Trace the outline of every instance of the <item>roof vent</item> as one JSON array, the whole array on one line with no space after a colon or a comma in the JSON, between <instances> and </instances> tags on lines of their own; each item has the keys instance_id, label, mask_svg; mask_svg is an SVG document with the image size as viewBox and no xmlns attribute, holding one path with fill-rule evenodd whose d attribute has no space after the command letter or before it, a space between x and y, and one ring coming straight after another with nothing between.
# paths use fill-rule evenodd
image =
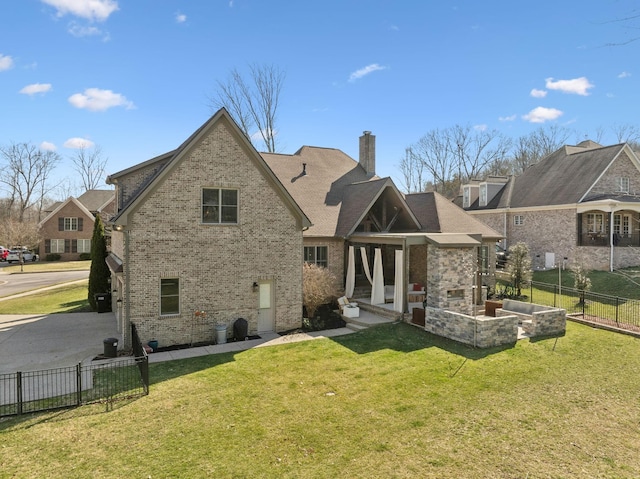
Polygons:
<instances>
[{"instance_id":1,"label":"roof vent","mask_svg":"<svg viewBox=\"0 0 640 479\"><path fill-rule=\"evenodd\" d=\"M307 164L305 163L302 164L303 168L301 175L301 176L305 176L307 174L306 169Z\"/></svg>"}]
</instances>

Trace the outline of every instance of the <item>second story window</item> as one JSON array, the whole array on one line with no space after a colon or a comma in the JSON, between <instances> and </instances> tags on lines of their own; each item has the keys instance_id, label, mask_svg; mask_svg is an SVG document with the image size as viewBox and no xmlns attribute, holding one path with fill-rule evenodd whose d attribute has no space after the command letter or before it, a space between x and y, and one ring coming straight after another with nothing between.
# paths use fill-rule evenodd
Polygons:
<instances>
[{"instance_id":1,"label":"second story window","mask_svg":"<svg viewBox=\"0 0 640 479\"><path fill-rule=\"evenodd\" d=\"M466 187L464 187L463 190L463 208L469 208L470 206L470 188Z\"/></svg>"},{"instance_id":2,"label":"second story window","mask_svg":"<svg viewBox=\"0 0 640 479\"><path fill-rule=\"evenodd\" d=\"M63 229L65 231L78 231L78 218L76 217L66 217L64 218Z\"/></svg>"},{"instance_id":3,"label":"second story window","mask_svg":"<svg viewBox=\"0 0 640 479\"><path fill-rule=\"evenodd\" d=\"M522 215L515 215L514 218L514 226L520 226L524 225L524 216Z\"/></svg>"},{"instance_id":4,"label":"second story window","mask_svg":"<svg viewBox=\"0 0 640 479\"><path fill-rule=\"evenodd\" d=\"M618 179L617 177L618 191L620 191L618 192L629 193L630 185L630 179L627 177L619 177Z\"/></svg>"},{"instance_id":5,"label":"second story window","mask_svg":"<svg viewBox=\"0 0 640 479\"><path fill-rule=\"evenodd\" d=\"M238 224L238 190L234 189L210 188L202 188L202 223L211 224Z\"/></svg>"},{"instance_id":6,"label":"second story window","mask_svg":"<svg viewBox=\"0 0 640 479\"><path fill-rule=\"evenodd\" d=\"M485 184L481 184L479 190L480 198L479 202L481 207L482 206L486 206L487 204L487 185Z\"/></svg>"}]
</instances>

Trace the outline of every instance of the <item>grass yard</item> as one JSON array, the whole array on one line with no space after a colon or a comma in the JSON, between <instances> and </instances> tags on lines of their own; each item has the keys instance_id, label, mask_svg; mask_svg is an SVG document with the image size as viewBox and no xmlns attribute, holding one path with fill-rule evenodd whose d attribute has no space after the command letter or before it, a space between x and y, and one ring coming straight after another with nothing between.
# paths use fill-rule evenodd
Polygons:
<instances>
[{"instance_id":1,"label":"grass yard","mask_svg":"<svg viewBox=\"0 0 640 479\"><path fill-rule=\"evenodd\" d=\"M628 268L613 272L603 271L589 271L586 275L591 279L592 285L591 291L598 293L632 299L640 299L640 269L636 268ZM556 285L559 283L559 279L558 268L550 270L534 272L532 280ZM573 274L569 269L565 269L561 274L563 287L574 288L574 278Z\"/></svg>"},{"instance_id":2,"label":"grass yard","mask_svg":"<svg viewBox=\"0 0 640 479\"><path fill-rule=\"evenodd\" d=\"M385 325L347 336L151 365L151 395L106 412L103 405L72 410L0 421L0 477L97 478L166 478L171 477L284 478L640 478L638 367L640 363L640 339L569 323L565 338L518 342L514 347L479 351L430 335L407 324Z\"/></svg>"},{"instance_id":3,"label":"grass yard","mask_svg":"<svg viewBox=\"0 0 640 479\"><path fill-rule=\"evenodd\" d=\"M10 266L7 266L2 270L7 273L14 273L22 271L25 272L40 272L63 271L90 270L91 261L68 261L64 262L56 261L52 262L42 261L36 262L28 262L23 265L21 271L21 266L14 264Z\"/></svg>"},{"instance_id":4,"label":"grass yard","mask_svg":"<svg viewBox=\"0 0 640 479\"><path fill-rule=\"evenodd\" d=\"M59 313L78 312L91 311L88 301L88 280L80 282L12 299L8 299L0 302L0 314L36 314Z\"/></svg>"}]
</instances>

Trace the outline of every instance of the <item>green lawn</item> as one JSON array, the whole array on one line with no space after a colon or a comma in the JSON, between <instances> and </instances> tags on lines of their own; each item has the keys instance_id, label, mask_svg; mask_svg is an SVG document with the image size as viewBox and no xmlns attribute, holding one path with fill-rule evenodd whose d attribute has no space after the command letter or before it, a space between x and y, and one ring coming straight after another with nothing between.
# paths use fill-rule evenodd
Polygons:
<instances>
[{"instance_id":1,"label":"green lawn","mask_svg":"<svg viewBox=\"0 0 640 479\"><path fill-rule=\"evenodd\" d=\"M0 421L0 477L97 478L166 478L170 477L279 478L635 478L640 477L638 374L640 340L569 322L564 338L519 342L513 347L479 351L430 335L407 324L385 325L347 336L151 365L151 395L119 405L108 413L103 405Z\"/></svg>"},{"instance_id":2,"label":"green lawn","mask_svg":"<svg viewBox=\"0 0 640 479\"><path fill-rule=\"evenodd\" d=\"M44 291L23 296L17 298L0 301L0 314L36 314L77 312L90 311L88 300L88 280Z\"/></svg>"},{"instance_id":3,"label":"green lawn","mask_svg":"<svg viewBox=\"0 0 640 479\"><path fill-rule=\"evenodd\" d=\"M51 262L43 261L36 262L27 262L22 266L15 264L6 267L2 270L7 273L26 272L37 272L60 271L83 270L90 270L91 261L68 261L64 262L56 261Z\"/></svg>"},{"instance_id":4,"label":"green lawn","mask_svg":"<svg viewBox=\"0 0 640 479\"><path fill-rule=\"evenodd\" d=\"M591 291L601 294L609 295L632 299L640 299L640 268L628 268L611 273L606 271L588 271L587 276L591 279L592 285ZM562 286L574 288L574 277L571 271L567 269L562 271L559 276L557 268L552 270L534 272L533 276L533 280L550 284L558 284L560 275L562 277Z\"/></svg>"}]
</instances>

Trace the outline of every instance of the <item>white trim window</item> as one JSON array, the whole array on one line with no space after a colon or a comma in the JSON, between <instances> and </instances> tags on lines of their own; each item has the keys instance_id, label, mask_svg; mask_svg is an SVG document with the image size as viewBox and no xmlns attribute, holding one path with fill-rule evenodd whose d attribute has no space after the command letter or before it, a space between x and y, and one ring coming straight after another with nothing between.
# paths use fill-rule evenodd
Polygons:
<instances>
[{"instance_id":1,"label":"white trim window","mask_svg":"<svg viewBox=\"0 0 640 479\"><path fill-rule=\"evenodd\" d=\"M50 242L50 252L53 253L62 254L60 253L65 253L65 240L63 239L51 239Z\"/></svg>"},{"instance_id":2,"label":"white trim window","mask_svg":"<svg viewBox=\"0 0 640 479\"><path fill-rule=\"evenodd\" d=\"M238 224L238 189L208 188L202 188L202 215L201 219L203 224Z\"/></svg>"},{"instance_id":3,"label":"white trim window","mask_svg":"<svg viewBox=\"0 0 640 479\"><path fill-rule=\"evenodd\" d=\"M91 251L91 239L78 239L77 242L77 253L90 253Z\"/></svg>"},{"instance_id":4,"label":"white trim window","mask_svg":"<svg viewBox=\"0 0 640 479\"><path fill-rule=\"evenodd\" d=\"M479 272L482 274L489 274L489 246L485 245L481 245L478 249L478 260Z\"/></svg>"},{"instance_id":5,"label":"white trim window","mask_svg":"<svg viewBox=\"0 0 640 479\"><path fill-rule=\"evenodd\" d=\"M630 181L629 177L619 177L617 178L618 188L618 192L627 193L629 193L630 189Z\"/></svg>"},{"instance_id":6,"label":"white trim window","mask_svg":"<svg viewBox=\"0 0 640 479\"><path fill-rule=\"evenodd\" d=\"M179 278L162 278L160 281L160 315L176 315L180 314L180 283Z\"/></svg>"},{"instance_id":7,"label":"white trim window","mask_svg":"<svg viewBox=\"0 0 640 479\"><path fill-rule=\"evenodd\" d=\"M470 197L471 193L470 191L470 187L465 186L464 188L463 186L463 208L469 208L470 206Z\"/></svg>"},{"instance_id":8,"label":"white trim window","mask_svg":"<svg viewBox=\"0 0 640 479\"><path fill-rule=\"evenodd\" d=\"M328 246L304 246L304 262L315 264L326 268L328 265Z\"/></svg>"},{"instance_id":9,"label":"white trim window","mask_svg":"<svg viewBox=\"0 0 640 479\"><path fill-rule=\"evenodd\" d=\"M613 229L613 233L627 238L631 236L631 216L628 214L614 214L614 225Z\"/></svg>"},{"instance_id":10,"label":"white trim window","mask_svg":"<svg viewBox=\"0 0 640 479\"><path fill-rule=\"evenodd\" d=\"M520 226L524 225L524 216L522 215L516 215L513 217L514 221L514 226Z\"/></svg>"},{"instance_id":11,"label":"white trim window","mask_svg":"<svg viewBox=\"0 0 640 479\"><path fill-rule=\"evenodd\" d=\"M487 204L487 195L488 197L487 188L487 184L481 184L479 188L479 196L480 194L479 205L482 206L486 206Z\"/></svg>"},{"instance_id":12,"label":"white trim window","mask_svg":"<svg viewBox=\"0 0 640 479\"><path fill-rule=\"evenodd\" d=\"M78 218L76 217L65 217L64 220L64 231L78 231Z\"/></svg>"},{"instance_id":13,"label":"white trim window","mask_svg":"<svg viewBox=\"0 0 640 479\"><path fill-rule=\"evenodd\" d=\"M606 230L604 220L604 215L601 213L587 213L587 229L588 233L594 233L601 234L606 233Z\"/></svg>"}]
</instances>

